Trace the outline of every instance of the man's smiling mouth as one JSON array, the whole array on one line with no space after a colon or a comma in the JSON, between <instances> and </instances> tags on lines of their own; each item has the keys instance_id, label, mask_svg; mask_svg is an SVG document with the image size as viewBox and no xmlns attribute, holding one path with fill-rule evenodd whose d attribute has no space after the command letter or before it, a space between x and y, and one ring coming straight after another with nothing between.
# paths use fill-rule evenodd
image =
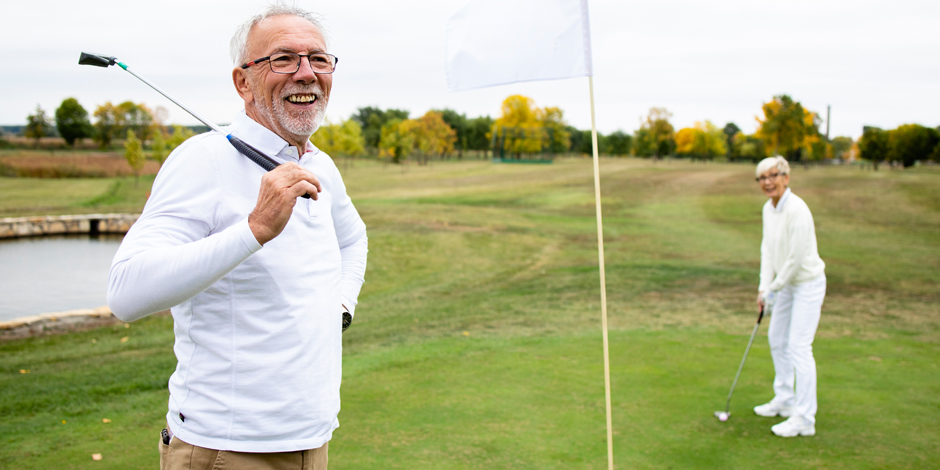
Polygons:
<instances>
[{"instance_id":1,"label":"man's smiling mouth","mask_svg":"<svg viewBox=\"0 0 940 470\"><path fill-rule=\"evenodd\" d=\"M312 94L293 94L295 95L290 95L286 98L289 102L297 104L308 104L313 103L316 99L316 95Z\"/></svg>"}]
</instances>

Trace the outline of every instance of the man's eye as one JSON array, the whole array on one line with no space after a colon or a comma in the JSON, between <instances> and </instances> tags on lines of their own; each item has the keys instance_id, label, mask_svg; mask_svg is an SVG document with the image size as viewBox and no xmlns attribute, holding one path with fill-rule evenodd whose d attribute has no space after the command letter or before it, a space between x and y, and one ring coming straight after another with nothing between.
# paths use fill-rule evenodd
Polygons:
<instances>
[{"instance_id":1,"label":"man's eye","mask_svg":"<svg viewBox=\"0 0 940 470\"><path fill-rule=\"evenodd\" d=\"M310 56L310 60L314 62L321 63L328 63L330 62L326 57L322 56Z\"/></svg>"},{"instance_id":2,"label":"man's eye","mask_svg":"<svg viewBox=\"0 0 940 470\"><path fill-rule=\"evenodd\" d=\"M293 61L294 59L287 55L283 55L281 56L273 56L271 59L272 62L279 63L289 63Z\"/></svg>"}]
</instances>

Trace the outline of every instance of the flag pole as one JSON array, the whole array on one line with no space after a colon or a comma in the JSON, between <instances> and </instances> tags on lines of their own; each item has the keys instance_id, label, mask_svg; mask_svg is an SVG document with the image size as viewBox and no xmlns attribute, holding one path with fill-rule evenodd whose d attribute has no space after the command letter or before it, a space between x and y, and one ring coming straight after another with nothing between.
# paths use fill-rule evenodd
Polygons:
<instances>
[{"instance_id":1,"label":"flag pole","mask_svg":"<svg viewBox=\"0 0 940 470\"><path fill-rule=\"evenodd\" d=\"M588 75L589 86L592 130L593 163L598 243L598 250L600 281L601 305L605 385L606 413L607 434L608 466L609 470L613 470L613 453L611 397L608 336L607 307L602 220L599 168L598 144L595 117L593 82L593 77Z\"/></svg>"}]
</instances>

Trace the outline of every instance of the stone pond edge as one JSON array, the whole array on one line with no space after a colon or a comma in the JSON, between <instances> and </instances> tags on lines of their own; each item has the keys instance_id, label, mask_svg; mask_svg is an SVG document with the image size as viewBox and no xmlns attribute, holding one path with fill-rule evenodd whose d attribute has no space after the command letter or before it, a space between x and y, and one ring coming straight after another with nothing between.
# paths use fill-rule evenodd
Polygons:
<instances>
[{"instance_id":1,"label":"stone pond edge","mask_svg":"<svg viewBox=\"0 0 940 470\"><path fill-rule=\"evenodd\" d=\"M127 214L113 213L111 214L95 214L17 217L13 218L0 218L0 239L50 235L79 234L85 234L126 233L138 218L140 214Z\"/></svg>"}]
</instances>

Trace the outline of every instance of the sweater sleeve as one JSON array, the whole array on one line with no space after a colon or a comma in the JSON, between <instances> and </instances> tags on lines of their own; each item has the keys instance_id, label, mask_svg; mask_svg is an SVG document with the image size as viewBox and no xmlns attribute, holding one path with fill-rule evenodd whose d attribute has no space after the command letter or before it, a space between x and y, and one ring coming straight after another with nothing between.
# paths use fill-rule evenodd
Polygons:
<instances>
[{"instance_id":1,"label":"sweater sleeve","mask_svg":"<svg viewBox=\"0 0 940 470\"><path fill-rule=\"evenodd\" d=\"M809 216L799 209L788 214L786 232L789 249L784 264L768 287L772 291L780 290L793 279L806 257L809 247L813 229Z\"/></svg>"},{"instance_id":2,"label":"sweater sleeve","mask_svg":"<svg viewBox=\"0 0 940 470\"><path fill-rule=\"evenodd\" d=\"M261 247L251 232L246 219L217 231L216 211L221 192L211 150L198 137L180 147L164 164L142 215L125 237L112 263L108 286L108 304L117 317L126 321L132 321L179 304L201 292L223 277Z\"/></svg>"},{"instance_id":3,"label":"sweater sleeve","mask_svg":"<svg viewBox=\"0 0 940 470\"><path fill-rule=\"evenodd\" d=\"M368 242L365 225L351 201L338 170L334 165L335 179L333 201L331 211L340 252L342 266L341 270L340 293L344 304L349 310L350 314L354 316L359 294L363 283L367 264Z\"/></svg>"}]
</instances>

